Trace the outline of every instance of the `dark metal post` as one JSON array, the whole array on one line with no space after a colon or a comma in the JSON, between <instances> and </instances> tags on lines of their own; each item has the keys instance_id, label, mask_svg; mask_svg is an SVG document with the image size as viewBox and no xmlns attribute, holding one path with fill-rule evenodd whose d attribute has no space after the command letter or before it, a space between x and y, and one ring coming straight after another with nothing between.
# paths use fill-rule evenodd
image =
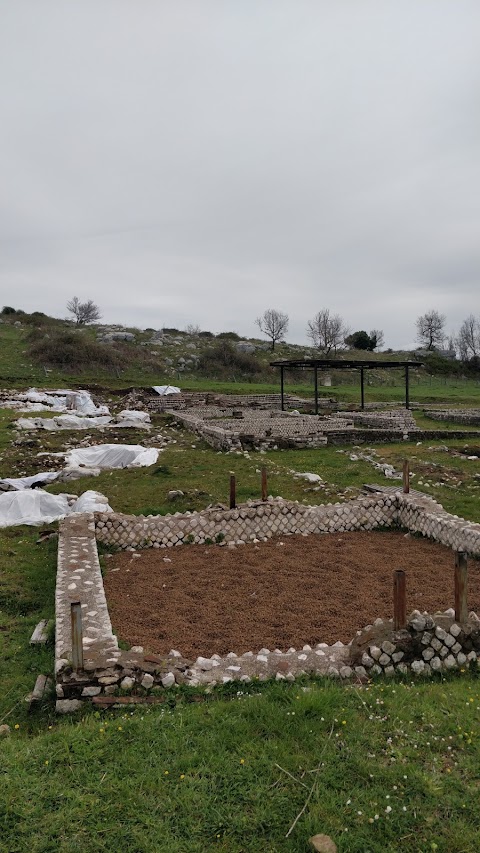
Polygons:
<instances>
[{"instance_id":1,"label":"dark metal post","mask_svg":"<svg viewBox=\"0 0 480 853\"><path fill-rule=\"evenodd\" d=\"M463 625L467 620L468 615L467 608L467 556L465 552L456 550L455 555L455 620Z\"/></svg>"},{"instance_id":2,"label":"dark metal post","mask_svg":"<svg viewBox=\"0 0 480 853\"><path fill-rule=\"evenodd\" d=\"M362 367L360 368L361 388L361 409L363 410L365 406L364 387L364 368Z\"/></svg>"},{"instance_id":3,"label":"dark metal post","mask_svg":"<svg viewBox=\"0 0 480 853\"><path fill-rule=\"evenodd\" d=\"M230 477L230 509L236 509L236 480L235 475L232 474Z\"/></svg>"},{"instance_id":4,"label":"dark metal post","mask_svg":"<svg viewBox=\"0 0 480 853\"><path fill-rule=\"evenodd\" d=\"M314 371L314 383L315 403L315 414L318 415L318 368L315 364Z\"/></svg>"},{"instance_id":5,"label":"dark metal post","mask_svg":"<svg viewBox=\"0 0 480 853\"><path fill-rule=\"evenodd\" d=\"M393 585L393 627L395 631L403 629L406 627L406 578L404 570L394 570Z\"/></svg>"},{"instance_id":6,"label":"dark metal post","mask_svg":"<svg viewBox=\"0 0 480 853\"><path fill-rule=\"evenodd\" d=\"M267 472L265 467L262 467L261 472L261 483L262 501L267 501Z\"/></svg>"},{"instance_id":7,"label":"dark metal post","mask_svg":"<svg viewBox=\"0 0 480 853\"><path fill-rule=\"evenodd\" d=\"M405 405L406 409L410 409L409 390L409 368L410 367L406 366L405 371Z\"/></svg>"},{"instance_id":8,"label":"dark metal post","mask_svg":"<svg viewBox=\"0 0 480 853\"><path fill-rule=\"evenodd\" d=\"M403 493L408 494L410 490L410 479L409 462L406 458L403 463Z\"/></svg>"},{"instance_id":9,"label":"dark metal post","mask_svg":"<svg viewBox=\"0 0 480 853\"><path fill-rule=\"evenodd\" d=\"M283 412L284 408L284 368L282 365L280 368L281 388L281 409Z\"/></svg>"},{"instance_id":10,"label":"dark metal post","mask_svg":"<svg viewBox=\"0 0 480 853\"><path fill-rule=\"evenodd\" d=\"M75 671L83 670L84 665L83 656L83 641L82 618L81 606L80 602L71 602L71 626L72 648L72 664Z\"/></svg>"}]
</instances>

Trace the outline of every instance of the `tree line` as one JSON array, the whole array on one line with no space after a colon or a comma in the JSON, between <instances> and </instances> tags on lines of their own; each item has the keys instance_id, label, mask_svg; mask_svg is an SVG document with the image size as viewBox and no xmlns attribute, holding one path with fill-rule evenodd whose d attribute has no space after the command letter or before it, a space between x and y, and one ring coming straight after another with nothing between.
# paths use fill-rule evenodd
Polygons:
<instances>
[{"instance_id":1,"label":"tree line","mask_svg":"<svg viewBox=\"0 0 480 853\"><path fill-rule=\"evenodd\" d=\"M384 332L380 329L373 329L368 333L364 330L352 331L339 314L331 313L328 308L322 308L312 319L307 322L306 335L313 347L326 357L342 349L354 349L373 352L384 347ZM446 345L448 350L457 353L462 361L480 360L480 319L471 314L462 323L458 334L448 337L446 331L446 316L433 309L416 318L416 339L420 347L430 352L437 352ZM284 341L288 330L289 318L287 314L270 307L255 321L261 332L270 340L272 352L276 343Z\"/></svg>"}]
</instances>

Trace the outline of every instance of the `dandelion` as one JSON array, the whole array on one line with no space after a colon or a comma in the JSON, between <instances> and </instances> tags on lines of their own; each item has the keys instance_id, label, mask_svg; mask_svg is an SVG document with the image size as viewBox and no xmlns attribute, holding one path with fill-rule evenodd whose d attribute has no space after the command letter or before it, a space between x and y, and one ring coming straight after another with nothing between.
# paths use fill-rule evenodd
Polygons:
<instances>
[{"instance_id":1,"label":"dandelion","mask_svg":"<svg viewBox=\"0 0 480 853\"><path fill-rule=\"evenodd\" d=\"M243 759L240 759L240 763L242 766L245 762L245 759L241 758Z\"/></svg>"},{"instance_id":2,"label":"dandelion","mask_svg":"<svg viewBox=\"0 0 480 853\"><path fill-rule=\"evenodd\" d=\"M342 725L346 725L346 720L342 720Z\"/></svg>"},{"instance_id":3,"label":"dandelion","mask_svg":"<svg viewBox=\"0 0 480 853\"><path fill-rule=\"evenodd\" d=\"M180 776L180 780L184 780L185 776L185 774L181 774Z\"/></svg>"},{"instance_id":4,"label":"dandelion","mask_svg":"<svg viewBox=\"0 0 480 853\"><path fill-rule=\"evenodd\" d=\"M164 770L164 775L169 775L169 771L167 769L165 772Z\"/></svg>"},{"instance_id":5,"label":"dandelion","mask_svg":"<svg viewBox=\"0 0 480 853\"><path fill-rule=\"evenodd\" d=\"M123 731L122 726L118 726L118 731L122 731L122 729Z\"/></svg>"},{"instance_id":6,"label":"dandelion","mask_svg":"<svg viewBox=\"0 0 480 853\"><path fill-rule=\"evenodd\" d=\"M45 765L48 766L49 764L49 760L45 760Z\"/></svg>"},{"instance_id":7,"label":"dandelion","mask_svg":"<svg viewBox=\"0 0 480 853\"><path fill-rule=\"evenodd\" d=\"M15 724L14 729L17 730L21 727L20 726L17 722L17 724Z\"/></svg>"}]
</instances>

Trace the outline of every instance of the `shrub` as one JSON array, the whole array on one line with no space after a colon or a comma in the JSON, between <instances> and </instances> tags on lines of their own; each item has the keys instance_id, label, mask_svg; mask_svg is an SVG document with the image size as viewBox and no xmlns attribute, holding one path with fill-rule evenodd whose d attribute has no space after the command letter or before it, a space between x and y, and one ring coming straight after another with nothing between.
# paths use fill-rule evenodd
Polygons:
<instances>
[{"instance_id":1,"label":"shrub","mask_svg":"<svg viewBox=\"0 0 480 853\"><path fill-rule=\"evenodd\" d=\"M209 376L215 375L224 377L237 374L250 376L261 373L262 366L255 356L237 351L230 342L229 340L222 339L201 355L199 362L199 371Z\"/></svg>"},{"instance_id":2,"label":"shrub","mask_svg":"<svg viewBox=\"0 0 480 853\"><path fill-rule=\"evenodd\" d=\"M85 368L95 368L118 369L124 365L125 360L115 348L97 343L88 336L71 330L53 331L46 334L44 329L32 329L29 338L30 343L29 355L35 360L41 364L60 368L66 370L81 370Z\"/></svg>"},{"instance_id":3,"label":"shrub","mask_svg":"<svg viewBox=\"0 0 480 853\"><path fill-rule=\"evenodd\" d=\"M205 338L209 338L211 339L215 337L215 336L212 332L208 331L200 331L198 334L199 337Z\"/></svg>"},{"instance_id":4,"label":"shrub","mask_svg":"<svg viewBox=\"0 0 480 853\"><path fill-rule=\"evenodd\" d=\"M235 332L228 331L230 332L225 332L219 333L216 337L221 340L223 339L226 340L230 340L237 341L241 340L240 336Z\"/></svg>"},{"instance_id":5,"label":"shrub","mask_svg":"<svg viewBox=\"0 0 480 853\"><path fill-rule=\"evenodd\" d=\"M1 311L2 315L8 315L17 314L16 309L10 306L4 306Z\"/></svg>"}]
</instances>

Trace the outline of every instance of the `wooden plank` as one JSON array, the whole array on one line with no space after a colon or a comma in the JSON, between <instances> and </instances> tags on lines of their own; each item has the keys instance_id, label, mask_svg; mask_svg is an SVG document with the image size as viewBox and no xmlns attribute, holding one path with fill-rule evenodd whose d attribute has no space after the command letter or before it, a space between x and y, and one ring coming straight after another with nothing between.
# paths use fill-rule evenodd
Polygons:
<instances>
[{"instance_id":1,"label":"wooden plank","mask_svg":"<svg viewBox=\"0 0 480 853\"><path fill-rule=\"evenodd\" d=\"M395 570L393 576L393 627L394 631L400 630L406 628L406 578L404 570Z\"/></svg>"},{"instance_id":2,"label":"wooden plank","mask_svg":"<svg viewBox=\"0 0 480 853\"><path fill-rule=\"evenodd\" d=\"M42 674L38 674L33 691L27 696L28 710L31 711L43 698L46 691L51 687L52 683L51 678Z\"/></svg>"},{"instance_id":3,"label":"wooden plank","mask_svg":"<svg viewBox=\"0 0 480 853\"><path fill-rule=\"evenodd\" d=\"M408 494L410 491L410 477L409 462L406 458L403 463L403 472L402 476L403 486L403 493Z\"/></svg>"},{"instance_id":4,"label":"wooden plank","mask_svg":"<svg viewBox=\"0 0 480 853\"><path fill-rule=\"evenodd\" d=\"M48 620L44 619L39 622L34 630L30 639L30 645L41 644L46 644L48 637Z\"/></svg>"},{"instance_id":5,"label":"wooden plank","mask_svg":"<svg viewBox=\"0 0 480 853\"><path fill-rule=\"evenodd\" d=\"M261 472L261 490L262 494L261 498L263 502L267 501L267 472L266 467L262 467Z\"/></svg>"},{"instance_id":6,"label":"wooden plank","mask_svg":"<svg viewBox=\"0 0 480 853\"><path fill-rule=\"evenodd\" d=\"M455 551L455 558L454 582L455 602L455 619L460 624L466 623L468 617L467 598L467 556L465 552L461 551Z\"/></svg>"},{"instance_id":7,"label":"wooden plank","mask_svg":"<svg viewBox=\"0 0 480 853\"><path fill-rule=\"evenodd\" d=\"M109 708L115 705L140 705L159 704L165 702L165 697L163 695L153 696L121 696L100 695L92 697L92 703L99 708Z\"/></svg>"},{"instance_id":8,"label":"wooden plank","mask_svg":"<svg viewBox=\"0 0 480 853\"><path fill-rule=\"evenodd\" d=\"M235 475L231 474L230 477L230 492L229 503L230 509L236 509L236 480Z\"/></svg>"}]
</instances>

